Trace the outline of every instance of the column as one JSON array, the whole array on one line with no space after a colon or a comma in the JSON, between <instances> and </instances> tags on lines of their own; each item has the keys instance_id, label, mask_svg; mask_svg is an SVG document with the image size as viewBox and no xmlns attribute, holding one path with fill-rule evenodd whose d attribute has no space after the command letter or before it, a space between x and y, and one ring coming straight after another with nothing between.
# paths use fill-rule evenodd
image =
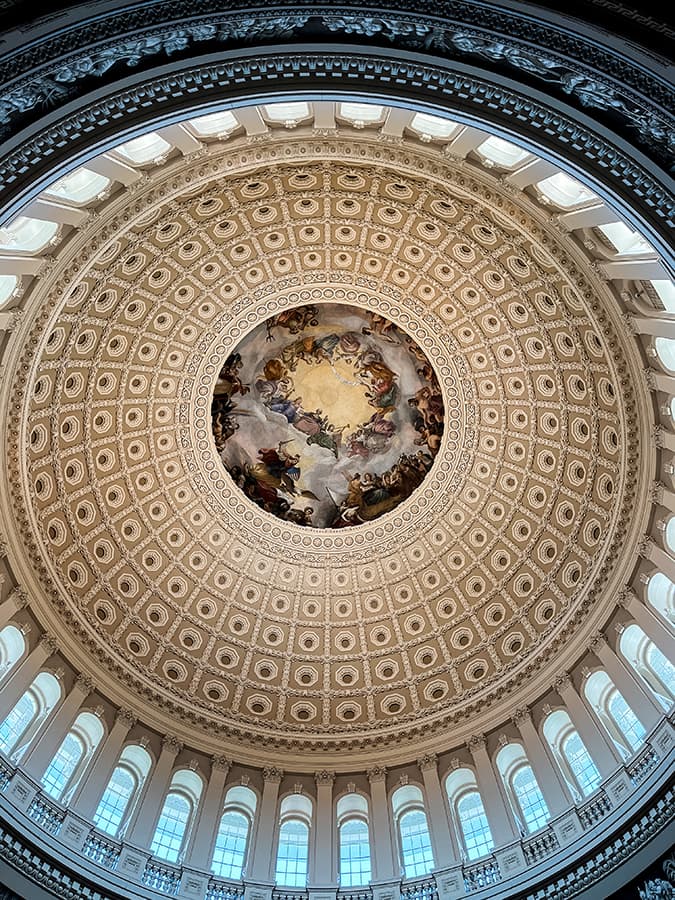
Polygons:
<instances>
[{"instance_id":1,"label":"column","mask_svg":"<svg viewBox=\"0 0 675 900\"><path fill-rule=\"evenodd\" d=\"M437 758L436 754L428 754L418 760L418 766L423 776L428 814L430 835L434 857L435 868L444 868L457 863L458 855L449 824L443 796L443 791L438 774Z\"/></svg>"},{"instance_id":2,"label":"column","mask_svg":"<svg viewBox=\"0 0 675 900\"><path fill-rule=\"evenodd\" d=\"M273 879L273 875L275 864L273 853L275 830L277 826L277 810L279 787L283 774L281 770L271 767L263 770L264 785L255 838L251 850L248 872L250 881L268 882Z\"/></svg>"},{"instance_id":3,"label":"column","mask_svg":"<svg viewBox=\"0 0 675 900\"><path fill-rule=\"evenodd\" d=\"M22 764L23 770L37 781L42 777L64 738L70 729L83 703L93 689L93 682L88 676L80 675L76 680L72 689L57 709L52 715L46 728L24 757Z\"/></svg>"},{"instance_id":4,"label":"column","mask_svg":"<svg viewBox=\"0 0 675 900\"><path fill-rule=\"evenodd\" d=\"M21 587L16 587L10 592L5 600L0 605L0 629L4 627L17 613L27 605L28 601L28 597L25 591ZM3 582L0 579L0 588Z\"/></svg>"},{"instance_id":5,"label":"column","mask_svg":"<svg viewBox=\"0 0 675 900\"><path fill-rule=\"evenodd\" d=\"M130 710L121 709L116 714L115 721L101 748L97 753L93 764L87 776L80 782L71 800L71 806L84 818L88 821L92 821L100 800L118 760L129 731L137 721Z\"/></svg>"},{"instance_id":6,"label":"column","mask_svg":"<svg viewBox=\"0 0 675 900\"><path fill-rule=\"evenodd\" d=\"M648 733L663 716L663 712L658 703L649 690L639 682L637 678L608 645L605 635L600 632L594 635L590 643L591 648L602 664L611 679Z\"/></svg>"},{"instance_id":7,"label":"column","mask_svg":"<svg viewBox=\"0 0 675 900\"><path fill-rule=\"evenodd\" d=\"M654 563L660 571L668 577L671 581L675 582L675 559L662 548L657 545L652 539L647 538L639 545L640 556Z\"/></svg>"},{"instance_id":8,"label":"column","mask_svg":"<svg viewBox=\"0 0 675 900\"><path fill-rule=\"evenodd\" d=\"M43 667L48 658L57 651L57 642L53 636L45 634L40 639L36 647L32 650L12 673L3 687L0 696L0 719L4 719L6 715L13 707L26 690Z\"/></svg>"},{"instance_id":9,"label":"column","mask_svg":"<svg viewBox=\"0 0 675 900\"><path fill-rule=\"evenodd\" d=\"M137 812L127 833L126 841L140 847L149 848L153 838L155 826L170 782L175 760L183 745L172 735L168 735L163 738L161 753L140 802L137 806Z\"/></svg>"},{"instance_id":10,"label":"column","mask_svg":"<svg viewBox=\"0 0 675 900\"><path fill-rule=\"evenodd\" d=\"M552 763L547 753L546 749L532 720L530 709L522 708L516 711L513 720L522 737L526 753L552 818L575 804L568 787L564 782L562 774Z\"/></svg>"},{"instance_id":11,"label":"column","mask_svg":"<svg viewBox=\"0 0 675 900\"><path fill-rule=\"evenodd\" d=\"M570 677L567 673L563 673L556 678L553 686L561 698L580 737L604 780L622 764L622 760L615 745L598 725L575 688Z\"/></svg>"},{"instance_id":12,"label":"column","mask_svg":"<svg viewBox=\"0 0 675 900\"><path fill-rule=\"evenodd\" d=\"M335 772L323 770L315 773L315 779L317 791L317 797L314 836L314 850L311 862L308 883L314 887L334 886L336 881L335 868L335 855L333 846L334 824L333 799L333 787L335 776Z\"/></svg>"},{"instance_id":13,"label":"column","mask_svg":"<svg viewBox=\"0 0 675 900\"><path fill-rule=\"evenodd\" d=\"M401 865L395 858L392 839L389 809L386 788L386 769L382 767L374 767L367 772L371 790L372 821L371 828L374 850L373 880L382 881L393 880L399 877Z\"/></svg>"},{"instance_id":14,"label":"column","mask_svg":"<svg viewBox=\"0 0 675 900\"><path fill-rule=\"evenodd\" d=\"M204 798L201 804L196 825L192 832L192 836L184 864L203 871L209 871L215 839L218 829L222 812L225 783L230 767L230 761L223 756L213 756L210 775Z\"/></svg>"},{"instance_id":15,"label":"column","mask_svg":"<svg viewBox=\"0 0 675 900\"><path fill-rule=\"evenodd\" d=\"M671 660L675 659L675 637L671 631L645 603L641 602L634 592L630 590L625 590L619 595L618 600L619 605L626 609L650 640Z\"/></svg>"},{"instance_id":16,"label":"column","mask_svg":"<svg viewBox=\"0 0 675 900\"><path fill-rule=\"evenodd\" d=\"M474 761L477 782L490 828L495 847L499 847L512 842L519 837L511 811L507 807L488 753L484 735L471 736L468 746Z\"/></svg>"}]
</instances>

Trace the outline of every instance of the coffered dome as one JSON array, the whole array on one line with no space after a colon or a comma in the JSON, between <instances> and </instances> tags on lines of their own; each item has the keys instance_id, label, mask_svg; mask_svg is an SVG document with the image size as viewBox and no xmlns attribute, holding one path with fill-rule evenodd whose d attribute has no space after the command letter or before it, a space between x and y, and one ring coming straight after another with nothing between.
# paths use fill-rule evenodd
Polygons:
<instances>
[{"instance_id":1,"label":"coffered dome","mask_svg":"<svg viewBox=\"0 0 675 900\"><path fill-rule=\"evenodd\" d=\"M624 582L646 497L640 486L638 408L618 312L592 266L530 197L503 188L489 173L459 165L412 135L394 148L346 125L329 136L280 130L252 146L242 137L214 143L203 153L154 166L131 190L111 199L89 225L57 250L49 275L35 289L13 387L9 457L14 512L30 555L25 565L41 575L46 618L63 623L115 692L131 689L140 701L166 709L194 735L229 735L251 750L262 741L291 752L360 749L445 735L450 722L466 730L507 694L530 689L548 664L561 665L570 634L589 632L607 607L607 593ZM342 380L357 385L343 422L321 426L311 401L302 421L264 406L261 390L307 405L311 382L277 386L320 352ZM410 459L422 460L421 481L397 499L370 480ZM340 376L333 360L352 360L335 331L352 336L381 391L368 400L353 361ZM379 462L358 438L370 420L395 442ZM303 492L322 522L278 519ZM221 404L228 404L231 435L223 438ZM395 388L414 417L390 401ZM348 483L361 497L346 502Z\"/></svg>"},{"instance_id":2,"label":"coffered dome","mask_svg":"<svg viewBox=\"0 0 675 900\"><path fill-rule=\"evenodd\" d=\"M82 4L69 0L32 22L25 4L3 0L9 28L0 44L0 429L5 453L0 485L0 880L17 894L122 900L461 900L605 900L662 854L675 804L675 286L671 240L672 80L664 48L668 25L626 3L433 3L373 9L213 0Z\"/></svg>"}]
</instances>

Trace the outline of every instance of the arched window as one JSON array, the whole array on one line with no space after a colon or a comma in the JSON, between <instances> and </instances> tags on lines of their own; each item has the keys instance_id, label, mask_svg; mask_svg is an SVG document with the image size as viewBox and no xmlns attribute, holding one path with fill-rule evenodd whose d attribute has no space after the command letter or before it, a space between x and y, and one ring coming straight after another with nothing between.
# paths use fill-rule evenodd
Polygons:
<instances>
[{"instance_id":1,"label":"arched window","mask_svg":"<svg viewBox=\"0 0 675 900\"><path fill-rule=\"evenodd\" d=\"M23 655L26 649L25 640L22 633L19 628L11 624L4 627L0 632L0 679L4 679Z\"/></svg>"},{"instance_id":2,"label":"arched window","mask_svg":"<svg viewBox=\"0 0 675 900\"><path fill-rule=\"evenodd\" d=\"M544 826L550 817L546 803L522 746L518 744L508 744L499 751L496 761L514 812L524 832L532 832Z\"/></svg>"},{"instance_id":3,"label":"arched window","mask_svg":"<svg viewBox=\"0 0 675 900\"><path fill-rule=\"evenodd\" d=\"M456 831L464 848L464 856L470 860L477 859L491 852L494 845L489 825L473 771L468 768L459 768L449 774L445 782L446 790Z\"/></svg>"},{"instance_id":4,"label":"arched window","mask_svg":"<svg viewBox=\"0 0 675 900\"><path fill-rule=\"evenodd\" d=\"M14 760L27 748L42 723L61 697L61 689L59 683L55 677L49 673L40 673L17 702L0 725L0 750L7 755L11 754Z\"/></svg>"},{"instance_id":5,"label":"arched window","mask_svg":"<svg viewBox=\"0 0 675 900\"><path fill-rule=\"evenodd\" d=\"M658 360L663 366L663 367L671 372L675 372L675 339L663 337L656 337L654 341L654 346Z\"/></svg>"},{"instance_id":6,"label":"arched window","mask_svg":"<svg viewBox=\"0 0 675 900\"><path fill-rule=\"evenodd\" d=\"M666 548L671 555L675 557L675 514L669 518L664 531L664 540Z\"/></svg>"},{"instance_id":7,"label":"arched window","mask_svg":"<svg viewBox=\"0 0 675 900\"><path fill-rule=\"evenodd\" d=\"M181 856L186 844L199 802L203 786L202 779L194 771L182 769L174 773L159 816L150 848L152 854L169 862L177 862Z\"/></svg>"},{"instance_id":8,"label":"arched window","mask_svg":"<svg viewBox=\"0 0 675 900\"><path fill-rule=\"evenodd\" d=\"M671 623L675 625L675 584L666 576L662 573L656 572L650 579L647 586L647 602Z\"/></svg>"},{"instance_id":9,"label":"arched window","mask_svg":"<svg viewBox=\"0 0 675 900\"><path fill-rule=\"evenodd\" d=\"M368 806L366 798L357 793L349 793L339 798L336 809L339 838L339 881L341 888L367 885L371 878L371 864L368 819Z\"/></svg>"},{"instance_id":10,"label":"arched window","mask_svg":"<svg viewBox=\"0 0 675 900\"><path fill-rule=\"evenodd\" d=\"M397 789L392 796L392 805L400 842L401 860L406 878L420 877L430 873L434 866L434 861L423 796L421 789L413 785L405 785Z\"/></svg>"},{"instance_id":11,"label":"arched window","mask_svg":"<svg viewBox=\"0 0 675 900\"><path fill-rule=\"evenodd\" d=\"M276 884L286 887L305 887L308 873L308 860L309 828L312 818L312 805L310 799L300 794L296 794L285 797L280 806L280 820L275 877Z\"/></svg>"},{"instance_id":12,"label":"arched window","mask_svg":"<svg viewBox=\"0 0 675 900\"><path fill-rule=\"evenodd\" d=\"M544 735L558 764L573 792L580 798L593 792L601 782L601 776L594 762L574 726L567 712L563 710L557 710L548 715L543 726Z\"/></svg>"},{"instance_id":13,"label":"arched window","mask_svg":"<svg viewBox=\"0 0 675 900\"><path fill-rule=\"evenodd\" d=\"M601 670L593 673L586 681L584 685L584 693L589 703L608 732L619 750L625 758L630 756L641 744L645 735L645 730L641 723L611 680L606 672Z\"/></svg>"},{"instance_id":14,"label":"arched window","mask_svg":"<svg viewBox=\"0 0 675 900\"><path fill-rule=\"evenodd\" d=\"M211 867L212 871L218 876L226 878L241 879L245 867L250 833L257 802L255 792L244 786L235 786L229 789L225 797L223 812L216 837Z\"/></svg>"},{"instance_id":15,"label":"arched window","mask_svg":"<svg viewBox=\"0 0 675 900\"><path fill-rule=\"evenodd\" d=\"M140 793L152 763L151 757L143 747L136 745L129 745L122 751L117 764L111 775L94 816L94 822L97 828L113 836L120 833L122 824L127 822Z\"/></svg>"},{"instance_id":16,"label":"arched window","mask_svg":"<svg viewBox=\"0 0 675 900\"><path fill-rule=\"evenodd\" d=\"M619 647L621 653L634 670L638 673L664 709L669 710L675 698L675 668L667 658L647 636L637 624L631 624L622 631Z\"/></svg>"},{"instance_id":17,"label":"arched window","mask_svg":"<svg viewBox=\"0 0 675 900\"><path fill-rule=\"evenodd\" d=\"M42 778L43 789L56 799L62 799L66 793L70 793L78 783L104 733L104 729L99 717L87 711L78 715L70 730L60 745Z\"/></svg>"}]
</instances>

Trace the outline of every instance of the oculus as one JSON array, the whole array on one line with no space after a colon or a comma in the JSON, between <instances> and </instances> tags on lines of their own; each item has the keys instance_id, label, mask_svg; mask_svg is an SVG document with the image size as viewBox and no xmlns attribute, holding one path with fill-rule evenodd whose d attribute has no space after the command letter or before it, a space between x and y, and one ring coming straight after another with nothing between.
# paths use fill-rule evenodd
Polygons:
<instances>
[{"instance_id":1,"label":"oculus","mask_svg":"<svg viewBox=\"0 0 675 900\"><path fill-rule=\"evenodd\" d=\"M287 522L319 528L344 528L370 522L395 508L417 489L432 466L443 436L445 411L439 383L428 358L411 336L383 316L359 308L340 304L295 306L265 320L243 339L224 362L217 379L212 402L212 427L216 448L229 475L247 497L264 510Z\"/></svg>"}]
</instances>

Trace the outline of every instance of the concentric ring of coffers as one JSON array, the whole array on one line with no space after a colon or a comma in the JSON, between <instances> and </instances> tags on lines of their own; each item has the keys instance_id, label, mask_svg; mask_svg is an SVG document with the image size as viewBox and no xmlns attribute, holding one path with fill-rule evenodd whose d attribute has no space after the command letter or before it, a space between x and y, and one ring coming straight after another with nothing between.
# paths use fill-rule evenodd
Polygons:
<instances>
[{"instance_id":1,"label":"concentric ring of coffers","mask_svg":"<svg viewBox=\"0 0 675 900\"><path fill-rule=\"evenodd\" d=\"M422 722L442 728L445 716L487 700L505 675L572 622L580 604L600 595L623 532L631 482L619 474L636 463L625 425L632 398L616 389L622 350L580 266L522 206L428 154L417 156L362 140L358 163L341 141L289 141L233 151L189 167L176 165L90 230L91 237L45 299L24 357L32 375L17 388L27 450L19 468L30 490L13 495L20 519L30 519L36 570L45 567L68 600L65 615L75 634L94 642L110 665L121 665L129 682L166 690L186 717L197 714L226 728L295 742L325 736L338 742L400 734ZM445 408L458 411L445 426L434 467L417 492L371 525L321 532L279 519L254 503L227 477L213 440L211 404L223 363L239 342L273 315L312 304L348 303L411 333L436 370Z\"/></svg>"}]
</instances>

